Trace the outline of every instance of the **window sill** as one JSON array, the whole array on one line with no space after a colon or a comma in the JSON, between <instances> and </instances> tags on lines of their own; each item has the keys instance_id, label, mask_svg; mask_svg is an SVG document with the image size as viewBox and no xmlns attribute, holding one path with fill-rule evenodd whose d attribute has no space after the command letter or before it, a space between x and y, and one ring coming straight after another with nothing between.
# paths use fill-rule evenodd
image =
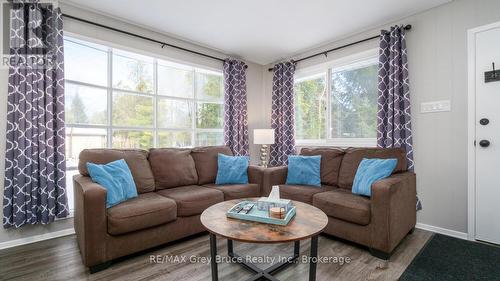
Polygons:
<instances>
[{"instance_id":1,"label":"window sill","mask_svg":"<svg viewBox=\"0 0 500 281\"><path fill-rule=\"evenodd\" d=\"M310 147L314 146L319 147L340 147L344 148L353 147L377 147L376 138L353 138L351 139L343 139L321 140L300 140L296 141L296 147Z\"/></svg>"}]
</instances>

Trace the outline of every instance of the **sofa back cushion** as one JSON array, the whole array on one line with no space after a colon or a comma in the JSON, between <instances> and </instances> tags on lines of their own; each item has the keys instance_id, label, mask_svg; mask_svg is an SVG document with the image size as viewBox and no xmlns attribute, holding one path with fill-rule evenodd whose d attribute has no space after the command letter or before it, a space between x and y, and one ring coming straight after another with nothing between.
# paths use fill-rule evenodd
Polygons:
<instances>
[{"instance_id":1,"label":"sofa back cushion","mask_svg":"<svg viewBox=\"0 0 500 281\"><path fill-rule=\"evenodd\" d=\"M356 172L358 167L360 163L363 158L380 158L382 159L395 158L398 160L397 165L393 173L403 172L407 170L407 165L406 154L403 148L350 148L346 150L341 164L338 181L338 186L342 188L351 189Z\"/></svg>"},{"instance_id":2,"label":"sofa back cushion","mask_svg":"<svg viewBox=\"0 0 500 281\"><path fill-rule=\"evenodd\" d=\"M198 183L198 178L193 158L192 158L190 149L166 148L159 148L157 149L150 149L149 160L154 177L157 190L175 187L191 185Z\"/></svg>"},{"instance_id":3,"label":"sofa back cushion","mask_svg":"<svg viewBox=\"0 0 500 281\"><path fill-rule=\"evenodd\" d=\"M341 164L343 156L345 153L343 149L334 147L326 147L324 148L302 148L300 151L300 155L308 156L319 155L321 156L320 174L321 178L321 183L332 186L338 186L338 178Z\"/></svg>"},{"instance_id":4,"label":"sofa back cushion","mask_svg":"<svg viewBox=\"0 0 500 281\"><path fill-rule=\"evenodd\" d=\"M198 147L193 149L191 153L194 160L196 166L196 170L198 174L198 184L201 185L210 183L214 183L216 179L218 167L218 155L219 153L231 156L233 155L229 147L225 146L209 146L205 147Z\"/></svg>"},{"instance_id":5,"label":"sofa back cushion","mask_svg":"<svg viewBox=\"0 0 500 281\"><path fill-rule=\"evenodd\" d=\"M87 162L98 164L104 164L121 159L125 160L132 174L138 193L144 193L154 191L155 185L153 174L148 161L148 151L137 149L84 149L80 154L78 168L81 175L89 176L87 168Z\"/></svg>"}]
</instances>

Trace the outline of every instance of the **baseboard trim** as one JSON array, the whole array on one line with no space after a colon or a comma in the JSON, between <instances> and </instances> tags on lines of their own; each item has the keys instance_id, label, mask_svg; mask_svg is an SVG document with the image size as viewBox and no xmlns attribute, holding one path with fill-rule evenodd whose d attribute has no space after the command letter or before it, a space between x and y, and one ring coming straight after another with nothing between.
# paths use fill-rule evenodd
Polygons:
<instances>
[{"instance_id":1,"label":"baseboard trim","mask_svg":"<svg viewBox=\"0 0 500 281\"><path fill-rule=\"evenodd\" d=\"M0 243L0 250L1 250L14 247L33 243L42 241L56 238L71 235L75 233L75 232L73 228L68 228L70 229L66 229L39 235L36 235L24 238L3 242Z\"/></svg>"},{"instance_id":2,"label":"baseboard trim","mask_svg":"<svg viewBox=\"0 0 500 281\"><path fill-rule=\"evenodd\" d=\"M457 238L461 239L468 240L468 234L466 233L448 229L430 225L425 224L421 223L417 223L415 228L417 228L437 233Z\"/></svg>"}]
</instances>

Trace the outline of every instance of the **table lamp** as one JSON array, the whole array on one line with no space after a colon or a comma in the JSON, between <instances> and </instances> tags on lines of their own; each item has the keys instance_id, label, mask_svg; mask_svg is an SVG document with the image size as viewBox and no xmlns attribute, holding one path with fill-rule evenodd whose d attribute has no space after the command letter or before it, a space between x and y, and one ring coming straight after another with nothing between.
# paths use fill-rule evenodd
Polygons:
<instances>
[{"instance_id":1,"label":"table lamp","mask_svg":"<svg viewBox=\"0 0 500 281\"><path fill-rule=\"evenodd\" d=\"M254 144L259 144L261 145L260 154L260 165L266 168L267 168L268 162L268 145L273 144L274 144L274 129L254 129Z\"/></svg>"}]
</instances>

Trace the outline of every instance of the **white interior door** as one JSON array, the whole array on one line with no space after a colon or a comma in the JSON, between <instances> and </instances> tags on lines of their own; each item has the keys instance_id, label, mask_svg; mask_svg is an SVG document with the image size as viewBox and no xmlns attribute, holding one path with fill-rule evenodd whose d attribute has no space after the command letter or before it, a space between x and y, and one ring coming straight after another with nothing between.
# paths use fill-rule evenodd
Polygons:
<instances>
[{"instance_id":1,"label":"white interior door","mask_svg":"<svg viewBox=\"0 0 500 281\"><path fill-rule=\"evenodd\" d=\"M475 67L475 83L476 87L475 91L476 105L475 128L476 134L475 157L476 170L475 209L475 227L476 239L493 243L500 244L500 81L485 83L485 71L492 71L492 63L495 63L496 69L500 67L500 28L496 28L476 33L475 40L475 56L476 60Z\"/></svg>"}]
</instances>

